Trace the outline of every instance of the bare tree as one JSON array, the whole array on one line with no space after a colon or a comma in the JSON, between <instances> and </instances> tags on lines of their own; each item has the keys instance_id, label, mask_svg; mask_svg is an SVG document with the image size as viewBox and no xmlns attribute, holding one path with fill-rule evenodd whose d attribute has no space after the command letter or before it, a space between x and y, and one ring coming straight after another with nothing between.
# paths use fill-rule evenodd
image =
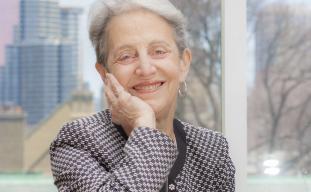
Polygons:
<instances>
[{"instance_id":1,"label":"bare tree","mask_svg":"<svg viewBox=\"0 0 311 192\"><path fill-rule=\"evenodd\" d=\"M310 170L311 148L311 67L310 59L311 41L311 29L310 16L301 9L294 9L288 5L280 4L274 4L265 8L257 16L255 28L256 44L256 82L252 92L249 97L249 103L248 130L252 133L249 137L249 153L261 154L273 154L278 152L282 152L286 154L282 158L283 173L292 174L298 173L302 170ZM257 164L261 164L259 157Z\"/></svg>"},{"instance_id":2,"label":"bare tree","mask_svg":"<svg viewBox=\"0 0 311 192\"><path fill-rule=\"evenodd\" d=\"M177 113L179 117L197 123L201 126L216 130L221 130L221 104L220 106L221 96L221 0L204 0L200 1L194 0L171 0L175 5L180 8L188 20L188 30L191 36L190 46L193 54L193 60L188 81L188 93L186 97L179 100L178 103Z\"/></svg>"}]
</instances>

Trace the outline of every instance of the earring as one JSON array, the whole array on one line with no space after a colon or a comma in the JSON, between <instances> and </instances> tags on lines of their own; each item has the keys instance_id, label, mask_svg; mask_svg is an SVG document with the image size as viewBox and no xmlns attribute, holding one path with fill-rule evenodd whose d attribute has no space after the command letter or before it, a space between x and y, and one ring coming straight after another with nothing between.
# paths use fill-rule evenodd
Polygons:
<instances>
[{"instance_id":1,"label":"earring","mask_svg":"<svg viewBox=\"0 0 311 192\"><path fill-rule=\"evenodd\" d=\"M186 81L183 81L183 82L180 86L178 90L179 96L184 97L187 95L187 85Z\"/></svg>"}]
</instances>

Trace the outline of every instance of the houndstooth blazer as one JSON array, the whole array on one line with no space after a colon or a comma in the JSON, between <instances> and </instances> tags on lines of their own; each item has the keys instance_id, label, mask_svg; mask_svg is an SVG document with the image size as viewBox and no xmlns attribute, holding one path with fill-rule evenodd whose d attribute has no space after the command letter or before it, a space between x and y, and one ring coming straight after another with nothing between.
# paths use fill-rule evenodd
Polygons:
<instances>
[{"instance_id":1,"label":"houndstooth blazer","mask_svg":"<svg viewBox=\"0 0 311 192\"><path fill-rule=\"evenodd\" d=\"M235 170L228 153L228 145L224 137L220 134L204 128L199 128L179 120L174 119L174 130L176 138L175 144L168 136L157 130L146 127L139 127L134 129L128 138L122 128L112 123L109 110L105 110L92 116L76 120L70 123L65 124L51 145L50 150L51 165L55 183L59 191L66 192L72 191L79 192L140 192L163 191L194 192L230 192L235 190L234 183L234 178Z\"/></svg>"}]
</instances>

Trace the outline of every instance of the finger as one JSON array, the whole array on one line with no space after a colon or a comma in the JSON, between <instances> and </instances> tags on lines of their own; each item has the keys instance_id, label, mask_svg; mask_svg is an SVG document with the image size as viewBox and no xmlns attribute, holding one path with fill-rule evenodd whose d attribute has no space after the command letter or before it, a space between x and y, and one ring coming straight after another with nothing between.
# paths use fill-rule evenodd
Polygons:
<instances>
[{"instance_id":1,"label":"finger","mask_svg":"<svg viewBox=\"0 0 311 192\"><path fill-rule=\"evenodd\" d=\"M106 78L107 72L106 68L104 66L103 71L103 77Z\"/></svg>"},{"instance_id":2,"label":"finger","mask_svg":"<svg viewBox=\"0 0 311 192\"><path fill-rule=\"evenodd\" d=\"M126 102L130 99L131 95L130 93L126 91L123 87L113 75L111 73L110 79L110 83L116 86L112 86L112 88L116 89L114 91L115 95L121 103L126 104L127 104Z\"/></svg>"},{"instance_id":3,"label":"finger","mask_svg":"<svg viewBox=\"0 0 311 192\"><path fill-rule=\"evenodd\" d=\"M110 104L110 107L115 107L116 105L117 99L116 97L109 86L105 87L105 93L108 103L109 106Z\"/></svg>"},{"instance_id":4,"label":"finger","mask_svg":"<svg viewBox=\"0 0 311 192\"><path fill-rule=\"evenodd\" d=\"M108 77L111 88L116 97L120 97L119 96L124 89L122 86L114 76L115 75L109 74L107 74L107 78Z\"/></svg>"},{"instance_id":5,"label":"finger","mask_svg":"<svg viewBox=\"0 0 311 192\"><path fill-rule=\"evenodd\" d=\"M109 109L111 109L111 105L112 106L110 97L107 92L105 88L105 97L107 102L108 108Z\"/></svg>"},{"instance_id":6,"label":"finger","mask_svg":"<svg viewBox=\"0 0 311 192\"><path fill-rule=\"evenodd\" d=\"M129 99L131 95L122 88L122 90L118 90L114 92L111 90L110 81L110 79L107 88L105 90L105 94L107 95L107 99L110 105L112 105L113 108L115 108L115 110L119 110L116 108L119 108L121 104L121 106L124 106L128 103L126 103Z\"/></svg>"},{"instance_id":7,"label":"finger","mask_svg":"<svg viewBox=\"0 0 311 192\"><path fill-rule=\"evenodd\" d=\"M113 93L110 80L109 80L107 76L106 80L105 93L107 97L107 99L111 100L110 101L114 99L115 97Z\"/></svg>"},{"instance_id":8,"label":"finger","mask_svg":"<svg viewBox=\"0 0 311 192\"><path fill-rule=\"evenodd\" d=\"M124 90L120 92L118 98L121 104L121 105L125 105L130 104L127 102L129 102L131 95L131 94Z\"/></svg>"},{"instance_id":9,"label":"finger","mask_svg":"<svg viewBox=\"0 0 311 192\"><path fill-rule=\"evenodd\" d=\"M107 82L107 73L108 73L105 67L103 69L103 80L106 86Z\"/></svg>"}]
</instances>

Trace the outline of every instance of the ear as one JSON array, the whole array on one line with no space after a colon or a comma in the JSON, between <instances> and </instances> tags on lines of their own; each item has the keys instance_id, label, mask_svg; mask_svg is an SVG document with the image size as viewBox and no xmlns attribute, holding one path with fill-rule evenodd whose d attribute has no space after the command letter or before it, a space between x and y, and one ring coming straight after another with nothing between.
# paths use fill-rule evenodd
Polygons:
<instances>
[{"instance_id":1,"label":"ear","mask_svg":"<svg viewBox=\"0 0 311 192\"><path fill-rule=\"evenodd\" d=\"M95 67L97 71L100 75L103 81L106 77L106 75L107 71L103 65L99 63L97 63L96 62Z\"/></svg>"},{"instance_id":2,"label":"ear","mask_svg":"<svg viewBox=\"0 0 311 192\"><path fill-rule=\"evenodd\" d=\"M187 74L188 74L192 59L192 54L190 49L188 48L184 49L184 50L182 54L181 63L181 73L182 73L179 80L181 81L179 82L182 82L186 80Z\"/></svg>"}]
</instances>

